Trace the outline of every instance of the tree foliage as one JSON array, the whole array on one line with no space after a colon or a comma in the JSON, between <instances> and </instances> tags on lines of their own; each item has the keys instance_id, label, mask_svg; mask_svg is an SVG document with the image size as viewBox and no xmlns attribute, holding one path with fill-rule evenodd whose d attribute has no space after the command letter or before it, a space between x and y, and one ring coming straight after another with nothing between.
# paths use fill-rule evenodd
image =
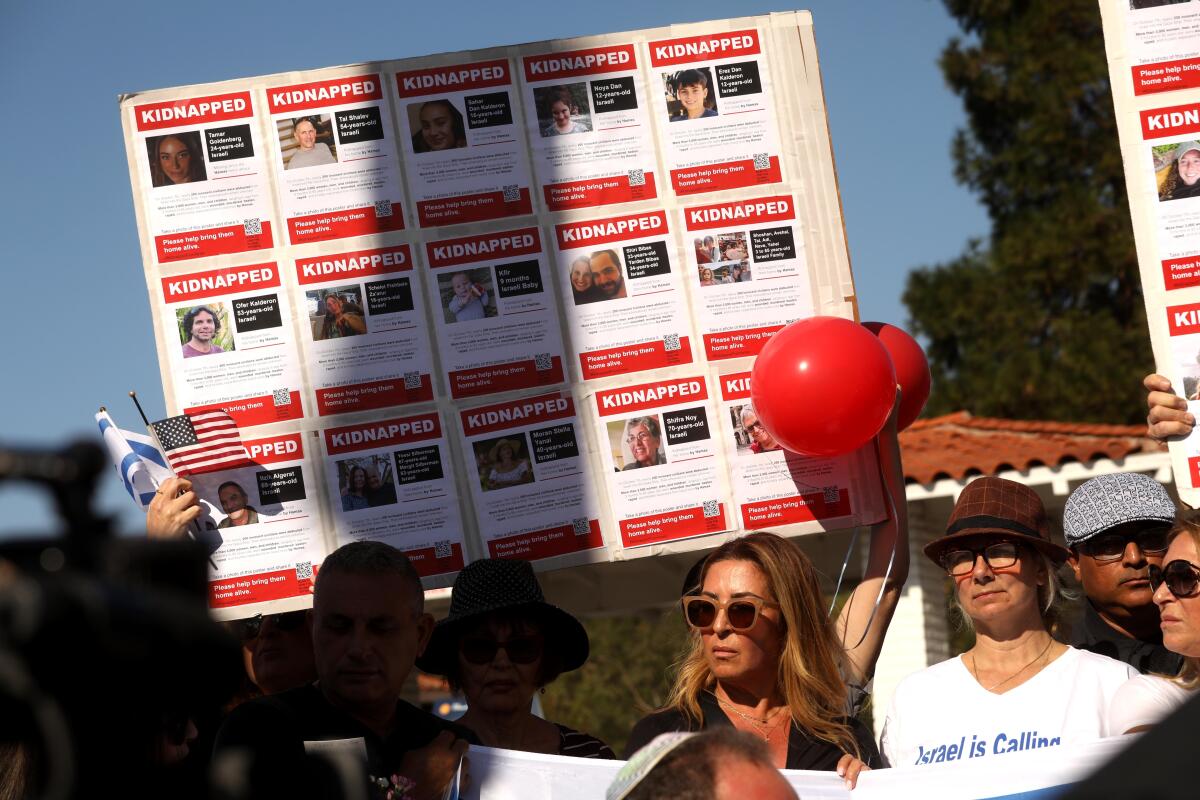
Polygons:
<instances>
[{"instance_id":1,"label":"tree foliage","mask_svg":"<svg viewBox=\"0 0 1200 800\"><path fill-rule=\"evenodd\" d=\"M547 688L542 700L546 718L592 734L609 744L619 755L623 755L627 738L636 720L663 704L670 686L671 666L681 655L687 639L687 631L678 610L673 607L665 611L653 611L639 615L587 618L583 620L591 641L591 652L585 668L561 676Z\"/></svg>"},{"instance_id":2,"label":"tree foliage","mask_svg":"<svg viewBox=\"0 0 1200 800\"><path fill-rule=\"evenodd\" d=\"M968 125L956 133L952 146L956 179L978 194L992 221L990 240L969 242L959 258L912 272L903 295L913 332L925 338L935 386L926 413L934 415L964 409L986 416L1134 423L1145 416L1140 380L1152 366L1099 15L1096 0L944 0L965 34L949 42L939 63L950 88L964 101Z\"/></svg>"}]
</instances>

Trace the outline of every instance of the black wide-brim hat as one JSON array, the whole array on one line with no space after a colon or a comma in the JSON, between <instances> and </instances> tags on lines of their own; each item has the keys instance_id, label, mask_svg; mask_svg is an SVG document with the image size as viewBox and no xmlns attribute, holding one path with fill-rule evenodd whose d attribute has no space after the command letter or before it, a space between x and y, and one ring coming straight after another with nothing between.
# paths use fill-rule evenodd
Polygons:
<instances>
[{"instance_id":1,"label":"black wide-brim hat","mask_svg":"<svg viewBox=\"0 0 1200 800\"><path fill-rule=\"evenodd\" d=\"M582 666L588 658L590 647L589 638L582 624L571 614L545 601L543 593L529 562L509 559L483 559L471 563L461 570L454 583L449 614L437 623L424 653L416 661L417 667L427 673L446 675L457 673L458 640L463 632L490 614L498 612L517 617L525 616L542 627L546 651L556 651L561 659L563 671L572 671Z\"/></svg>"},{"instance_id":2,"label":"black wide-brim hat","mask_svg":"<svg viewBox=\"0 0 1200 800\"><path fill-rule=\"evenodd\" d=\"M1035 491L1025 485L1009 480L990 476L974 480L963 489L949 519L945 535L924 546L924 553L939 566L942 554L965 538L994 535L1023 542L1049 557L1056 565L1064 562L1070 554L1067 549L1051 540L1049 523L1043 503Z\"/></svg>"}]
</instances>

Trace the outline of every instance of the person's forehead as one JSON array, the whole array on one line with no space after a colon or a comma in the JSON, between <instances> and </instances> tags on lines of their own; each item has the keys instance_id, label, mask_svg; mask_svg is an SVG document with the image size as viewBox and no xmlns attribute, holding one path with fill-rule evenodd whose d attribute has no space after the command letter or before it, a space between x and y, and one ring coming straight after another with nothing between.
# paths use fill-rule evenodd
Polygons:
<instances>
[{"instance_id":1,"label":"person's forehead","mask_svg":"<svg viewBox=\"0 0 1200 800\"><path fill-rule=\"evenodd\" d=\"M591 262L593 265L606 266L615 266L612 258L607 252L602 252L591 255Z\"/></svg>"},{"instance_id":2,"label":"person's forehead","mask_svg":"<svg viewBox=\"0 0 1200 800\"><path fill-rule=\"evenodd\" d=\"M330 614L365 619L392 617L408 618L413 614L413 592L407 581L402 576L387 574L381 575L339 571L321 576L314 595L314 611L321 614Z\"/></svg>"}]
</instances>

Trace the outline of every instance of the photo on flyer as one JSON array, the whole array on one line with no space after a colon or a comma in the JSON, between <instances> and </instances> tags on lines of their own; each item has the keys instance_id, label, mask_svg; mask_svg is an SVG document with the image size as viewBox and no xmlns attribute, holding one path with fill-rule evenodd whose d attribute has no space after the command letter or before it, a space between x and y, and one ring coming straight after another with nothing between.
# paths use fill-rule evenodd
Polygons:
<instances>
[{"instance_id":1,"label":"photo on flyer","mask_svg":"<svg viewBox=\"0 0 1200 800\"><path fill-rule=\"evenodd\" d=\"M814 315L815 302L807 265L802 232L796 219L794 198L788 194L682 209L690 277L686 281L693 298L693 307L707 360L714 361L757 355L775 331L794 321Z\"/></svg>"},{"instance_id":2,"label":"photo on flyer","mask_svg":"<svg viewBox=\"0 0 1200 800\"><path fill-rule=\"evenodd\" d=\"M594 412L610 503L619 528L621 546L628 548L727 531L731 526L719 416L714 415L705 378L700 375L597 391L594 396Z\"/></svg>"},{"instance_id":3,"label":"photo on flyer","mask_svg":"<svg viewBox=\"0 0 1200 800\"><path fill-rule=\"evenodd\" d=\"M531 179L521 121L515 108L513 75L509 62L504 59L397 72L395 78L400 126L404 130L402 148L410 196L416 205L418 226L425 228L532 214Z\"/></svg>"},{"instance_id":4,"label":"photo on flyer","mask_svg":"<svg viewBox=\"0 0 1200 800\"><path fill-rule=\"evenodd\" d=\"M321 416L401 406L433 400L433 359L425 320L420 273L414 269L410 245L402 244L389 247L304 258L296 260L297 308L303 309L301 338L317 413Z\"/></svg>"},{"instance_id":5,"label":"photo on flyer","mask_svg":"<svg viewBox=\"0 0 1200 800\"><path fill-rule=\"evenodd\" d=\"M327 551L318 490L309 483L305 447L306 438L297 432L268 438L243 440L252 461L236 468L189 476L198 499L213 510L213 520L197 526L192 536L205 546L210 561L209 606L221 617L232 618L250 615L239 608L260 603L282 603L289 608L311 605L312 579Z\"/></svg>"},{"instance_id":6,"label":"photo on flyer","mask_svg":"<svg viewBox=\"0 0 1200 800\"><path fill-rule=\"evenodd\" d=\"M381 74L361 74L314 82L266 88L267 105L271 115L275 174L281 206L292 245L400 231L405 227L398 157L392 132L390 98L384 93Z\"/></svg>"},{"instance_id":7,"label":"photo on flyer","mask_svg":"<svg viewBox=\"0 0 1200 800\"><path fill-rule=\"evenodd\" d=\"M756 28L648 42L654 104L659 121L663 152L674 192L680 196L780 183L782 178L776 110L772 104L768 64Z\"/></svg>"},{"instance_id":8,"label":"photo on flyer","mask_svg":"<svg viewBox=\"0 0 1200 800\"><path fill-rule=\"evenodd\" d=\"M324 429L321 436L325 449L325 477L338 545L361 540L382 541L404 551L424 580L457 572L465 564L463 524L449 449L439 414L431 412Z\"/></svg>"},{"instance_id":9,"label":"photo on flyer","mask_svg":"<svg viewBox=\"0 0 1200 800\"><path fill-rule=\"evenodd\" d=\"M600 503L596 493L598 478L593 472L583 429L570 392L558 392L460 410L465 462L471 465L469 482L483 546L490 557L519 558L532 561L581 554L573 563L595 560L603 549Z\"/></svg>"},{"instance_id":10,"label":"photo on flyer","mask_svg":"<svg viewBox=\"0 0 1200 800\"><path fill-rule=\"evenodd\" d=\"M690 317L678 267L678 253L664 211L659 210L632 215L560 224L556 226L557 263L563 294L562 303L580 377L589 380L687 364L694 360Z\"/></svg>"},{"instance_id":11,"label":"photo on flyer","mask_svg":"<svg viewBox=\"0 0 1200 800\"><path fill-rule=\"evenodd\" d=\"M254 102L249 91L140 105L132 107L137 135L135 149L147 227L157 262L163 264L213 256L268 250L275 245L264 152L258 133Z\"/></svg>"},{"instance_id":12,"label":"photo on flyer","mask_svg":"<svg viewBox=\"0 0 1200 800\"><path fill-rule=\"evenodd\" d=\"M559 384L565 380L564 363L565 355L556 303L539 229L533 227L425 242L438 349L451 396L457 399Z\"/></svg>"},{"instance_id":13,"label":"photo on flyer","mask_svg":"<svg viewBox=\"0 0 1200 800\"><path fill-rule=\"evenodd\" d=\"M658 195L655 148L649 118L649 104L634 44L617 44L601 47L523 56L526 115L534 169L547 209L557 211L655 199Z\"/></svg>"},{"instance_id":14,"label":"photo on flyer","mask_svg":"<svg viewBox=\"0 0 1200 800\"><path fill-rule=\"evenodd\" d=\"M300 395L301 377L288 300L282 289L278 266L273 262L161 278L164 305L160 308L161 340L171 378L175 406L189 412L223 408L241 428L303 418L304 412Z\"/></svg>"}]
</instances>

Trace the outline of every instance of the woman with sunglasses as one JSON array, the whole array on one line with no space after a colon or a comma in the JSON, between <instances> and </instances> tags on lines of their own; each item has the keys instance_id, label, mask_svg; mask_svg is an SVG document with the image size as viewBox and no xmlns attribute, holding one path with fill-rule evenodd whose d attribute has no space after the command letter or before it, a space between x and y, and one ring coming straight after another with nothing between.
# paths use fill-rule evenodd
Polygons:
<instances>
[{"instance_id":1,"label":"woman with sunglasses","mask_svg":"<svg viewBox=\"0 0 1200 800\"><path fill-rule=\"evenodd\" d=\"M882 480L894 513L873 531L865 574L834 621L829 620L817 574L810 560L794 542L764 531L729 541L711 553L686 579L682 609L692 634L665 707L637 722L630 736L627 752L630 756L663 732L730 726L764 740L778 768L838 771L852 788L862 767L879 765L878 753L869 731L853 717L866 701L865 685L872 677L886 630L908 572L906 505L893 413L878 441Z\"/></svg>"},{"instance_id":2,"label":"woman with sunglasses","mask_svg":"<svg viewBox=\"0 0 1200 800\"><path fill-rule=\"evenodd\" d=\"M616 758L610 747L595 737L543 719L531 713L533 695L560 674L583 666L589 653L589 639L582 625L572 615L546 602L529 562L503 559L481 559L461 570L454 583L449 615L437 624L424 653L416 662L422 671L443 675L467 697L468 711L455 722L472 730L485 746L579 757Z\"/></svg>"},{"instance_id":3,"label":"woman with sunglasses","mask_svg":"<svg viewBox=\"0 0 1200 800\"><path fill-rule=\"evenodd\" d=\"M1151 674L1135 676L1122 686L1114 697L1108 713L1109 732L1115 734L1140 732L1150 728L1189 699L1200 685L1200 514L1193 513L1178 520L1168 534L1168 546L1161 568L1151 564L1150 581L1154 592L1153 599L1159 610L1164 647L1185 657L1180 673L1173 677Z\"/></svg>"},{"instance_id":4,"label":"woman with sunglasses","mask_svg":"<svg viewBox=\"0 0 1200 800\"><path fill-rule=\"evenodd\" d=\"M1048 519L1039 496L1026 485L987 476L969 484L959 496L944 536L927 545L924 552L953 579L952 605L975 634L975 644L962 655L910 675L897 686L888 710L880 742L884 760L893 767L964 761L1093 740L1107 735L1105 713L1119 686L1138 672L1127 664L1058 642L1052 635L1060 586L1057 571L1070 552L1050 540Z\"/></svg>"},{"instance_id":5,"label":"woman with sunglasses","mask_svg":"<svg viewBox=\"0 0 1200 800\"><path fill-rule=\"evenodd\" d=\"M682 598L683 612L693 635L665 707L637 722L630 736L626 755L630 756L661 733L731 726L764 740L777 767L794 769L837 770L852 784L863 765L878 766L878 755L868 729L848 714L843 645L833 625L826 618L817 575L809 559L795 543L771 533L755 533L723 544L704 561L694 593Z\"/></svg>"}]
</instances>

